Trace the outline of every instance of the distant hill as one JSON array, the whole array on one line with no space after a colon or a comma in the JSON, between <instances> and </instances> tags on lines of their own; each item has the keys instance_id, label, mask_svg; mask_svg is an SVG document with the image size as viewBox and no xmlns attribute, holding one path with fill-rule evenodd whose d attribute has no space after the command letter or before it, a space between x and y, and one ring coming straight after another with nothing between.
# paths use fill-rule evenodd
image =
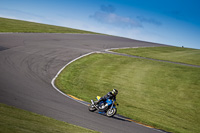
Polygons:
<instances>
[{"instance_id":1,"label":"distant hill","mask_svg":"<svg viewBox=\"0 0 200 133\"><path fill-rule=\"evenodd\" d=\"M87 31L81 30L69 28L68 27L64 27L52 25L43 24L39 23L26 21L11 19L5 18L1 18L0 16L0 32L13 32L30 33L74 33L91 34L100 34L98 33Z\"/></svg>"}]
</instances>

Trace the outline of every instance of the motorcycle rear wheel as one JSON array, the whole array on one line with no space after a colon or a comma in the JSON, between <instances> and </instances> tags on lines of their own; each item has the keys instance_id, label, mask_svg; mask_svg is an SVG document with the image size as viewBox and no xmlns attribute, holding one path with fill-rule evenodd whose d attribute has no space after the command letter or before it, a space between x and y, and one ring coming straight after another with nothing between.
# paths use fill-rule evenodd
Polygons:
<instances>
[{"instance_id":1,"label":"motorcycle rear wheel","mask_svg":"<svg viewBox=\"0 0 200 133\"><path fill-rule=\"evenodd\" d=\"M105 114L109 117L113 117L117 112L117 109L115 108L111 108L113 109L108 109L107 113Z\"/></svg>"},{"instance_id":2,"label":"motorcycle rear wheel","mask_svg":"<svg viewBox=\"0 0 200 133\"><path fill-rule=\"evenodd\" d=\"M97 110L94 106L95 105L90 104L88 107L89 111L93 112Z\"/></svg>"}]
</instances>

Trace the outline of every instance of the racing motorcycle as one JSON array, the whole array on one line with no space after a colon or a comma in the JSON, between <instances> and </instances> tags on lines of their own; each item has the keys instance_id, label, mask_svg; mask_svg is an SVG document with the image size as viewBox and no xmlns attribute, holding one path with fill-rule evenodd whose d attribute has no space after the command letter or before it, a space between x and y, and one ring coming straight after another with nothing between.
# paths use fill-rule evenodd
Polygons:
<instances>
[{"instance_id":1,"label":"racing motorcycle","mask_svg":"<svg viewBox=\"0 0 200 133\"><path fill-rule=\"evenodd\" d=\"M97 110L98 110L100 114L105 114L109 117L110 117L114 116L117 112L117 110L116 106L118 105L115 100L108 99L107 98L105 102L103 101L102 101L97 105L95 105L93 100L91 100L91 103L88 108L89 110L89 111L93 112ZM98 101L101 97L99 96L97 96L96 98Z\"/></svg>"}]
</instances>

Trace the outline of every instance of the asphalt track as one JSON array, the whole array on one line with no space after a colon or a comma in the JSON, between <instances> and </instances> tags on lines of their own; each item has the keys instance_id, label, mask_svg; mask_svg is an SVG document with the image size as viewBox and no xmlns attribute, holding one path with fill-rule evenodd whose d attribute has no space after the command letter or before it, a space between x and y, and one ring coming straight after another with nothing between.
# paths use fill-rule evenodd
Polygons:
<instances>
[{"instance_id":1,"label":"asphalt track","mask_svg":"<svg viewBox=\"0 0 200 133\"><path fill-rule=\"evenodd\" d=\"M0 36L0 103L3 103L53 118L87 128L106 133L158 133L162 131L143 126L133 122L124 121L124 120L116 118L111 118L95 113L89 112L86 106L64 96L52 87L51 82L54 77L63 66L72 60L82 55L95 51L104 51L105 49L125 47L139 47L164 46L159 44L144 42L130 39L118 37L102 35L82 34L64 34L42 33L1 33Z\"/></svg>"}]
</instances>

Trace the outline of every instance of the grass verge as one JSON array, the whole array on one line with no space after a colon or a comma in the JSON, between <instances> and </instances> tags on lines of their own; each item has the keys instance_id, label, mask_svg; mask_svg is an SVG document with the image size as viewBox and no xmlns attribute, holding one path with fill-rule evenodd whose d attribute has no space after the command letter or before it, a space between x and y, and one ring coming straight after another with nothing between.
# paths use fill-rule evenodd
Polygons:
<instances>
[{"instance_id":1,"label":"grass verge","mask_svg":"<svg viewBox=\"0 0 200 133\"><path fill-rule=\"evenodd\" d=\"M97 133L97 132L87 129L70 124L60 121L47 117L43 116L33 113L19 109L9 106L8 106L4 104L0 104L0 132L3 133L78 133Z\"/></svg>"},{"instance_id":2,"label":"grass verge","mask_svg":"<svg viewBox=\"0 0 200 133\"><path fill-rule=\"evenodd\" d=\"M195 65L200 65L200 50L198 49L185 48L177 47L147 47L143 48L134 48L122 49L118 49L112 50L112 51L120 53L126 53L124 54L134 55L138 56L151 58L156 59L165 60L170 61L183 63Z\"/></svg>"},{"instance_id":3,"label":"grass verge","mask_svg":"<svg viewBox=\"0 0 200 133\"><path fill-rule=\"evenodd\" d=\"M63 70L56 80L56 86L66 93L73 95L86 101L93 99L98 95L102 96L114 88L118 88L119 92L117 99L120 105L118 109L118 113L148 125L150 125L160 129L177 133L196 133L200 132L200 117L199 113L200 107L200 88L199 90L200 82L200 69L196 68L178 65L169 63L133 58L107 54L94 54L86 57L82 58L71 64Z\"/></svg>"},{"instance_id":4,"label":"grass verge","mask_svg":"<svg viewBox=\"0 0 200 133\"><path fill-rule=\"evenodd\" d=\"M5 18L1 18L0 16L0 32L14 32L31 33L73 33L90 34L99 34L93 32L81 30L75 29L64 27L51 25L43 24L32 22L25 21L12 19Z\"/></svg>"}]
</instances>

